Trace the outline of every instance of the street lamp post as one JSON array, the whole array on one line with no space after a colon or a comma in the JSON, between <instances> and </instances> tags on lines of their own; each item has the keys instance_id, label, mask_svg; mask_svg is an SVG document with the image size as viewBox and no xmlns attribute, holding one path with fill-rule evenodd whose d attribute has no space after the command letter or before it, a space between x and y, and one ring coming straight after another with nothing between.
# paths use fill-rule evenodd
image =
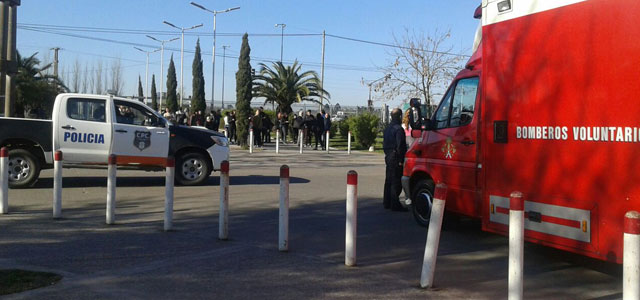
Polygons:
<instances>
[{"instance_id":1,"label":"street lamp post","mask_svg":"<svg viewBox=\"0 0 640 300\"><path fill-rule=\"evenodd\" d=\"M284 29L286 26L286 24L282 23L280 24L275 24L275 27L281 27L281 54L280 61L282 64L283 58L283 45Z\"/></svg>"},{"instance_id":2,"label":"street lamp post","mask_svg":"<svg viewBox=\"0 0 640 300\"><path fill-rule=\"evenodd\" d=\"M148 75L149 63L149 56L152 52L153 53L160 51L160 49L156 49L152 51L146 51L141 49L137 47L133 47L137 50L142 52L146 54L146 60L145 79L145 95L143 100L144 102L149 95Z\"/></svg>"},{"instance_id":3,"label":"street lamp post","mask_svg":"<svg viewBox=\"0 0 640 300\"><path fill-rule=\"evenodd\" d=\"M184 96L183 92L184 90L184 81L183 83L184 76L183 72L184 66L184 33L185 31L194 29L203 26L203 24L200 24L189 27L190 28L179 27L169 22L165 21L162 22L167 25L168 25L177 29L181 31L181 77L180 82L181 80L180 87L180 106L182 109L182 104Z\"/></svg>"},{"instance_id":4,"label":"street lamp post","mask_svg":"<svg viewBox=\"0 0 640 300\"><path fill-rule=\"evenodd\" d=\"M164 80L163 75L164 75L163 71L164 71L163 67L164 49L164 44L179 39L178 37L173 38L168 40L160 40L153 37L149 35L145 35L149 38L160 43L161 43L161 64L160 85L161 83L160 92L160 100L158 108L160 112L162 108L163 95L164 85Z\"/></svg>"},{"instance_id":5,"label":"street lamp post","mask_svg":"<svg viewBox=\"0 0 640 300\"><path fill-rule=\"evenodd\" d=\"M231 46L223 45L223 66L222 85L222 108L224 111L224 93L225 83L224 85L225 80L225 76L224 71L225 73L226 52L226 49L230 47Z\"/></svg>"},{"instance_id":6,"label":"street lamp post","mask_svg":"<svg viewBox=\"0 0 640 300\"><path fill-rule=\"evenodd\" d=\"M369 88L369 92L368 103L369 110L372 110L373 106L373 101L371 97L372 87L373 84L382 80L388 80L391 78L391 74L386 74L385 76L375 80L373 80L368 83L367 84Z\"/></svg>"},{"instance_id":7,"label":"street lamp post","mask_svg":"<svg viewBox=\"0 0 640 300\"><path fill-rule=\"evenodd\" d=\"M235 7L226 9L220 11L210 10L201 5L194 2L191 2L190 4L205 11L209 12L213 14L213 40L212 63L212 77L211 84L212 86L211 91L211 95L212 99L211 104L213 110L215 96L214 91L215 93L215 63L216 41L216 18L217 14L229 12L235 10L240 9L240 7ZM224 110L224 104L223 107ZM223 79L224 81L224 76Z\"/></svg>"}]
</instances>

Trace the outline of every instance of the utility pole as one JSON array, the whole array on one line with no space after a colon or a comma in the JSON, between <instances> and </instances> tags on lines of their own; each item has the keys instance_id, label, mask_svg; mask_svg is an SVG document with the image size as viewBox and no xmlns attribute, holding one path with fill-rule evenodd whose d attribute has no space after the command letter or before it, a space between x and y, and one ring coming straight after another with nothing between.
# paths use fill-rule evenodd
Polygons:
<instances>
[{"instance_id":1,"label":"utility pole","mask_svg":"<svg viewBox=\"0 0 640 300\"><path fill-rule=\"evenodd\" d=\"M2 0L0 8L0 16L2 20L1 24L2 28L2 52L0 56L2 61L1 63L0 76L5 74L5 98L4 113L5 117L10 117L15 115L14 111L16 98L15 87L15 82L14 78L17 73L16 37L17 17L17 6L21 5L21 0Z\"/></svg>"},{"instance_id":2,"label":"utility pole","mask_svg":"<svg viewBox=\"0 0 640 300\"><path fill-rule=\"evenodd\" d=\"M325 43L326 35L324 30L323 29L322 40L322 49L321 70L321 75L320 90L321 88L320 97L320 107L319 111L322 111L323 101L324 98L322 92L323 91L324 77L325 56ZM329 112L331 115L331 112L329 108Z\"/></svg>"},{"instance_id":3,"label":"utility pole","mask_svg":"<svg viewBox=\"0 0 640 300\"><path fill-rule=\"evenodd\" d=\"M145 93L143 101L144 103L149 94L148 76L149 60L149 55L156 52L160 51L162 49L156 49L152 51L146 51L137 47L133 47L137 50L146 54L146 60L145 79Z\"/></svg>"},{"instance_id":4,"label":"utility pole","mask_svg":"<svg viewBox=\"0 0 640 300\"><path fill-rule=\"evenodd\" d=\"M281 27L281 50L280 63L283 64L283 43L284 33L284 29L286 26L286 24L282 23L278 24L275 24L275 27ZM275 111L275 102L276 101L272 102L272 110Z\"/></svg>"},{"instance_id":5,"label":"utility pole","mask_svg":"<svg viewBox=\"0 0 640 300\"><path fill-rule=\"evenodd\" d=\"M50 50L54 50L54 61L53 65L54 69L54 73L53 75L57 78L59 74L58 72L59 62L59 51L62 49L58 47L55 47L50 49Z\"/></svg>"},{"instance_id":6,"label":"utility pole","mask_svg":"<svg viewBox=\"0 0 640 300\"><path fill-rule=\"evenodd\" d=\"M165 43L177 40L180 38L176 37L168 40L160 40L153 37L149 35L145 35L149 38L157 42L161 43L161 66L160 85L161 83L160 92L160 96L159 105L158 107L159 113L162 109L163 94L164 88L164 81L167 80L163 78L164 74L163 71L164 47Z\"/></svg>"},{"instance_id":7,"label":"utility pole","mask_svg":"<svg viewBox=\"0 0 640 300\"><path fill-rule=\"evenodd\" d=\"M225 72L226 53L226 49L230 47L231 46L225 45L222 46L223 50L223 65L222 84L222 104L221 104L223 111L224 109L224 96L225 80L225 76L224 72Z\"/></svg>"}]
</instances>

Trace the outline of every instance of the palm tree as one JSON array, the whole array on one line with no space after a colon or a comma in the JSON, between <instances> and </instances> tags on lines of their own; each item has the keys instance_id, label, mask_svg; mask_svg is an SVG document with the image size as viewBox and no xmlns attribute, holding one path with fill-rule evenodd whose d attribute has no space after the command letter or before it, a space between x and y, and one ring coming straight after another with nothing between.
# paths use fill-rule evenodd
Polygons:
<instances>
[{"instance_id":1,"label":"palm tree","mask_svg":"<svg viewBox=\"0 0 640 300\"><path fill-rule=\"evenodd\" d=\"M312 71L308 71L300 73L301 66L296 60L293 65L289 66L284 65L280 62L273 63L273 68L270 68L264 64L260 64L261 69L259 74L254 77L254 82L253 89L254 97L261 97L265 98L265 104L275 102L278 106L278 112L284 112L288 113L292 112L291 105L295 102L307 101L320 103L320 99L329 99L330 95L326 90L322 89L320 81L316 72Z\"/></svg>"},{"instance_id":2,"label":"palm tree","mask_svg":"<svg viewBox=\"0 0 640 300\"><path fill-rule=\"evenodd\" d=\"M35 56L39 53L35 53L28 57L22 57L18 51L17 56L17 67L18 73L16 77L16 112L18 116L22 115L25 110L39 109L44 114L50 113L55 98L58 93L64 92L68 92L68 88L64 84L57 76L46 74L46 70L50 68L52 64L48 64L39 68L40 60Z\"/></svg>"}]
</instances>

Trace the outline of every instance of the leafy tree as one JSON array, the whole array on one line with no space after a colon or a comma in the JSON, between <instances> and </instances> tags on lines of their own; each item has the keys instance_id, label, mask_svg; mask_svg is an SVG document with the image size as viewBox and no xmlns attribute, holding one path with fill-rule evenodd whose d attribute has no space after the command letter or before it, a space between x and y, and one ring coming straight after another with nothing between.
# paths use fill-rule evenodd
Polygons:
<instances>
[{"instance_id":1,"label":"leafy tree","mask_svg":"<svg viewBox=\"0 0 640 300\"><path fill-rule=\"evenodd\" d=\"M144 96L143 87L142 87L140 75L139 74L138 91L138 99L140 102L144 102Z\"/></svg>"},{"instance_id":2,"label":"leafy tree","mask_svg":"<svg viewBox=\"0 0 640 300\"><path fill-rule=\"evenodd\" d=\"M380 120L378 116L367 112L354 117L349 118L347 121L349 124L349 128L352 132L354 136L356 141L360 146L364 148L368 148L375 143L376 138L378 133L378 127Z\"/></svg>"},{"instance_id":3,"label":"leafy tree","mask_svg":"<svg viewBox=\"0 0 640 300\"><path fill-rule=\"evenodd\" d=\"M265 97L265 104L274 102L278 104L278 112L292 113L291 105L296 102L307 101L320 103L320 98L327 99L331 96L326 90L321 89L320 81L316 72L312 71L307 71L300 74L301 65L296 61L292 66L286 66L280 62L273 63L273 69L264 64L260 63L261 69L259 75L255 76L256 81L254 84L254 97Z\"/></svg>"},{"instance_id":4,"label":"leafy tree","mask_svg":"<svg viewBox=\"0 0 640 300\"><path fill-rule=\"evenodd\" d=\"M58 93L70 91L59 78L53 75L47 75L46 70L50 68L53 64L48 64L39 68L40 60L36 58L37 52L28 57L22 57L18 51L17 55L18 71L16 78L16 108L17 116L23 116L25 111L37 110L42 114L39 116L50 116L55 98Z\"/></svg>"},{"instance_id":5,"label":"leafy tree","mask_svg":"<svg viewBox=\"0 0 640 300\"><path fill-rule=\"evenodd\" d=\"M151 92L151 106L154 110L158 111L157 94L155 82L155 74L152 75Z\"/></svg>"},{"instance_id":6,"label":"leafy tree","mask_svg":"<svg viewBox=\"0 0 640 300\"><path fill-rule=\"evenodd\" d=\"M201 51L200 44L198 38L196 46L195 54L192 66L192 88L193 94L191 100L191 112L201 111L205 111L206 107L205 98L205 90L204 88L205 84L203 72L203 63L201 57Z\"/></svg>"},{"instance_id":7,"label":"leafy tree","mask_svg":"<svg viewBox=\"0 0 640 300\"><path fill-rule=\"evenodd\" d=\"M174 113L178 109L177 94L177 87L176 72L174 63L173 59L173 55L171 55L170 63L168 68L167 77L167 96L166 101L167 109L170 113Z\"/></svg>"},{"instance_id":8,"label":"leafy tree","mask_svg":"<svg viewBox=\"0 0 640 300\"><path fill-rule=\"evenodd\" d=\"M238 65L238 70L236 73L236 104L237 116L236 121L238 141L243 148L249 147L248 146L247 142L249 122L249 118L252 114L252 110L250 104L252 97L252 79L250 59L250 47L248 41L248 34L244 33L242 40L242 43Z\"/></svg>"}]
</instances>

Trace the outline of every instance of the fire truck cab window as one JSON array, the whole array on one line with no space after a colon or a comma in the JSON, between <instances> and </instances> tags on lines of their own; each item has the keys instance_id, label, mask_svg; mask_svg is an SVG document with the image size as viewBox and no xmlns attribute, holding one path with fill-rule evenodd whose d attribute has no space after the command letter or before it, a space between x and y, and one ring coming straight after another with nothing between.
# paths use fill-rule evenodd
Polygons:
<instances>
[{"instance_id":1,"label":"fire truck cab window","mask_svg":"<svg viewBox=\"0 0 640 300\"><path fill-rule=\"evenodd\" d=\"M451 102L452 90L450 90L442 100L439 107L435 113L434 122L435 129L442 129L448 127L449 115Z\"/></svg>"},{"instance_id":2,"label":"fire truck cab window","mask_svg":"<svg viewBox=\"0 0 640 300\"><path fill-rule=\"evenodd\" d=\"M473 118L479 79L475 77L473 78L468 78L459 80L456 86L453 99L450 122L448 127L457 127L469 124Z\"/></svg>"}]
</instances>

